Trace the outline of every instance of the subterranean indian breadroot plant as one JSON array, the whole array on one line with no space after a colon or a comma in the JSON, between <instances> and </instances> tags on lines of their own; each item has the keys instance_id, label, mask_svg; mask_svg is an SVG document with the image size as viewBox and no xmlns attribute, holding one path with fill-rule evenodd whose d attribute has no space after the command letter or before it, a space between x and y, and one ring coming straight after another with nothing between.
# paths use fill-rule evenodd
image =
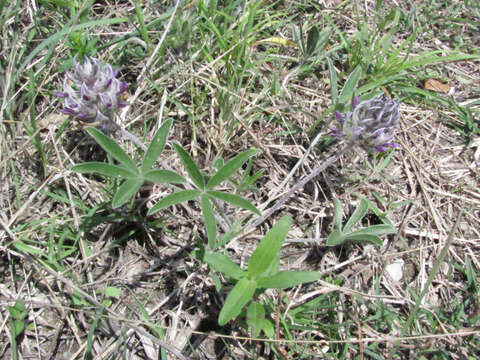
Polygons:
<instances>
[{"instance_id":1,"label":"subterranean indian breadroot plant","mask_svg":"<svg viewBox=\"0 0 480 360\"><path fill-rule=\"evenodd\" d=\"M197 259L231 278L235 284L226 298L218 319L219 324L223 325L241 314L248 303L246 314L247 323L257 336L261 330L269 337L273 337L273 325L265 316L265 308L257 299L268 288L285 288L321 279L321 274L314 271L280 271L280 251L292 222L290 216L284 216L276 223L259 243L248 263L247 269L243 270L225 254L225 246L230 239L259 225L280 208L282 204L309 181L341 157L345 150L359 146L370 152L374 151L381 152L396 146L393 139L399 118L398 103L394 100L378 97L358 103L358 97L353 98L353 110L343 116L336 112L340 127L333 130L333 135L344 145L335 155L327 159L309 174L296 183L285 195L263 214L245 198L215 188L222 183L229 181L235 183L233 176L259 151L255 149L244 151L222 165L209 176L202 172L188 152L179 143L170 144L179 157L192 184L187 184L186 178L170 170L156 169L155 165L167 142L173 119L166 119L155 133L148 147L114 122L115 110L125 105L121 96L126 90L127 84L117 79L117 73L110 64L103 65L96 58L86 58L81 62L74 58L73 68L67 71L63 91L56 94L66 102L62 112L80 121L95 124L101 124L103 129L112 124L144 150L140 166L117 144L101 131L94 128L86 128L88 133L119 164L92 162L76 165L71 169L78 173L94 173L118 180L112 203L114 209L124 205L140 190L145 182L169 185L178 184L180 189L162 198L147 212L147 217L167 207L193 200L199 201L208 241L206 245L193 253ZM327 240L327 246L336 246L346 242L382 244L381 235L396 233L396 229L389 224L374 225L367 228L354 229L368 211L368 204L364 199L343 226L343 212L340 202L335 198L335 229ZM221 239L217 238L217 220L219 213L216 201L226 202L235 207L249 211L250 226L238 220ZM252 219L252 214L259 216Z\"/></svg>"}]
</instances>

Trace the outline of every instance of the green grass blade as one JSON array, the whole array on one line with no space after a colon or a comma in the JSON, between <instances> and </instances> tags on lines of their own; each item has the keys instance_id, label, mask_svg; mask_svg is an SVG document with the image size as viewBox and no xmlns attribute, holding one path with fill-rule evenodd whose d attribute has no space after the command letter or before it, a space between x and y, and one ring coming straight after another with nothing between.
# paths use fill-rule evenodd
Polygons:
<instances>
[{"instance_id":1,"label":"green grass blade","mask_svg":"<svg viewBox=\"0 0 480 360\"><path fill-rule=\"evenodd\" d=\"M203 194L201 197L201 206L202 214L204 221L206 229L209 247L213 250L216 248L217 242L217 234L215 214L214 213L213 208L207 195Z\"/></svg>"},{"instance_id":2,"label":"green grass blade","mask_svg":"<svg viewBox=\"0 0 480 360\"><path fill-rule=\"evenodd\" d=\"M180 203L193 200L199 197L203 192L199 190L184 190L166 196L158 202L148 211L148 215L152 215L162 209Z\"/></svg>"},{"instance_id":3,"label":"green grass blade","mask_svg":"<svg viewBox=\"0 0 480 360\"><path fill-rule=\"evenodd\" d=\"M167 183L172 184L178 184L185 183L186 179L180 175L172 171L168 170L164 170L158 169L160 170L151 170L143 174L144 179L153 183L158 184L163 184Z\"/></svg>"},{"instance_id":4,"label":"green grass blade","mask_svg":"<svg viewBox=\"0 0 480 360\"><path fill-rule=\"evenodd\" d=\"M247 161L252 157L257 154L258 154L259 150L255 149L251 149L241 153L236 156L222 167L218 171L208 182L206 186L208 189L212 189L216 186L230 177Z\"/></svg>"},{"instance_id":5,"label":"green grass blade","mask_svg":"<svg viewBox=\"0 0 480 360\"><path fill-rule=\"evenodd\" d=\"M146 172L152 168L160 155L163 152L173 120L168 118L161 126L157 131L154 136L145 153L142 163L141 170L143 173Z\"/></svg>"},{"instance_id":6,"label":"green grass blade","mask_svg":"<svg viewBox=\"0 0 480 360\"><path fill-rule=\"evenodd\" d=\"M122 18L104 19L87 22L73 26L71 26L71 22L67 23L62 30L49 37L43 41L29 53L29 54L21 64L18 69L18 73L22 72L26 67L41 51L47 47L55 44L59 40L66 37L69 33L81 30L91 27L98 26L112 25L131 21L131 19L124 17L126 18Z\"/></svg>"},{"instance_id":7,"label":"green grass blade","mask_svg":"<svg viewBox=\"0 0 480 360\"><path fill-rule=\"evenodd\" d=\"M119 166L106 163L98 162L89 162L87 163L79 164L72 167L71 170L78 173L96 173L105 176L112 177L120 179L122 178L127 179L134 178L138 178L138 173L133 173L128 169Z\"/></svg>"},{"instance_id":8,"label":"green grass blade","mask_svg":"<svg viewBox=\"0 0 480 360\"><path fill-rule=\"evenodd\" d=\"M145 22L142 9L140 5L138 0L134 0L135 9L137 20L139 24L139 31L143 39L147 45L147 46L149 50L151 46L150 39L148 33L148 31L145 25Z\"/></svg>"},{"instance_id":9,"label":"green grass blade","mask_svg":"<svg viewBox=\"0 0 480 360\"><path fill-rule=\"evenodd\" d=\"M437 56L435 55L444 53L444 50L436 50L430 52L424 53L419 56L415 57L398 67L398 71L406 70L415 67L439 63L459 61L473 60L480 59L480 55L471 54L467 54L452 52L454 53L449 55L443 56Z\"/></svg>"},{"instance_id":10,"label":"green grass blade","mask_svg":"<svg viewBox=\"0 0 480 360\"><path fill-rule=\"evenodd\" d=\"M233 205L234 206L242 208L251 211L257 215L261 215L261 212L252 204L247 200L237 195L218 191L209 190L207 193L210 196L229 203Z\"/></svg>"},{"instance_id":11,"label":"green grass blade","mask_svg":"<svg viewBox=\"0 0 480 360\"><path fill-rule=\"evenodd\" d=\"M120 146L104 134L99 130L89 126L86 130L96 141L103 149L119 162L123 166L132 172L139 173L135 163L126 153Z\"/></svg>"},{"instance_id":12,"label":"green grass blade","mask_svg":"<svg viewBox=\"0 0 480 360\"><path fill-rule=\"evenodd\" d=\"M113 198L112 203L113 208L118 208L126 202L139 190L143 183L143 179L129 179L124 182L119 188Z\"/></svg>"},{"instance_id":13,"label":"green grass blade","mask_svg":"<svg viewBox=\"0 0 480 360\"><path fill-rule=\"evenodd\" d=\"M185 149L181 145L177 143L173 143L174 148L179 156L187 172L194 183L199 189L204 189L205 185L205 180L199 169L191 157Z\"/></svg>"}]
</instances>

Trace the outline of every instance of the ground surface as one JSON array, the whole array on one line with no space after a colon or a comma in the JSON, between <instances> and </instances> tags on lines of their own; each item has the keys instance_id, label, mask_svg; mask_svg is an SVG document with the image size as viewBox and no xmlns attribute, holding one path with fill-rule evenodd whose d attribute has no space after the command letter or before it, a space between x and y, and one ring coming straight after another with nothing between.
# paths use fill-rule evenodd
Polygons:
<instances>
[{"instance_id":1,"label":"ground surface","mask_svg":"<svg viewBox=\"0 0 480 360\"><path fill-rule=\"evenodd\" d=\"M347 1L257 2L71 1L29 1L0 3L1 14L0 207L0 357L28 359L155 359L159 358L224 359L480 359L480 312L478 290L480 275L480 202L479 179L480 147L480 6L473 1ZM63 103L53 95L62 88L64 73L77 53L93 55L119 69L119 78L129 83L127 105L116 117L119 124L147 144L165 119L174 119L169 140L181 143L203 171L210 172L219 158L226 160L254 146L262 152L252 159L251 173L265 171L253 185L241 189L232 182L222 183L222 190L237 192L263 210L338 149L328 141L335 110L348 111L353 94L365 99L381 93L400 102L401 119L395 140L400 147L374 156L354 147L291 198L269 219L249 233L233 238L223 250L243 269L262 236L286 213L294 219L282 251L281 269L322 271L322 280L283 290L268 290L258 296L275 328L275 336L253 336L242 315L221 328L216 321L232 282L192 256L208 241L199 206L195 201L176 205L147 217L147 210L173 189L162 185L145 185L133 200L114 210L111 205L117 182L108 178L71 172L72 165L88 161L111 161L79 123L59 113ZM326 246L326 239L334 228L333 199L338 198L348 219L362 199L368 200L369 210L359 227L389 223L399 232L382 237L383 246L360 243ZM182 164L169 141L162 155L162 163L185 175ZM232 224L250 214L222 203L216 211ZM117 132L110 136L139 162L142 151ZM311 36L303 47L295 32ZM230 228L224 222L218 226L219 237ZM315 49L314 26L321 33Z\"/></svg>"}]
</instances>

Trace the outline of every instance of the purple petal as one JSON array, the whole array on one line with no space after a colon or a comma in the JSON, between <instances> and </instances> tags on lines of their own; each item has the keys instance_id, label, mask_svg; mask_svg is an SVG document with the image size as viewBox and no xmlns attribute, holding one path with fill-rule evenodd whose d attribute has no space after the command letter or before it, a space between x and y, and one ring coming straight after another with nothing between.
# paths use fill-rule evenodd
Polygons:
<instances>
[{"instance_id":1,"label":"purple petal","mask_svg":"<svg viewBox=\"0 0 480 360\"><path fill-rule=\"evenodd\" d=\"M358 105L359 99L359 97L358 96L354 96L354 97L352 101L352 106L354 110Z\"/></svg>"},{"instance_id":2,"label":"purple petal","mask_svg":"<svg viewBox=\"0 0 480 360\"><path fill-rule=\"evenodd\" d=\"M56 92L55 95L56 97L63 98L68 98L69 95L65 92Z\"/></svg>"},{"instance_id":3,"label":"purple petal","mask_svg":"<svg viewBox=\"0 0 480 360\"><path fill-rule=\"evenodd\" d=\"M341 125L343 125L344 121L342 116L340 112L338 111L335 112L335 113L337 120L340 124Z\"/></svg>"},{"instance_id":4,"label":"purple petal","mask_svg":"<svg viewBox=\"0 0 480 360\"><path fill-rule=\"evenodd\" d=\"M72 109L68 108L64 108L60 110L60 112L66 115L69 115L74 116L78 113Z\"/></svg>"},{"instance_id":5,"label":"purple petal","mask_svg":"<svg viewBox=\"0 0 480 360\"><path fill-rule=\"evenodd\" d=\"M388 149L388 147L381 145L377 146L375 146L374 149L378 152L383 152Z\"/></svg>"},{"instance_id":6,"label":"purple petal","mask_svg":"<svg viewBox=\"0 0 480 360\"><path fill-rule=\"evenodd\" d=\"M112 107L113 102L111 97L108 95L103 93L101 94L100 95L100 100L102 105L108 108Z\"/></svg>"},{"instance_id":7,"label":"purple petal","mask_svg":"<svg viewBox=\"0 0 480 360\"><path fill-rule=\"evenodd\" d=\"M88 119L88 116L86 114L82 113L79 112L76 116L79 120L84 120Z\"/></svg>"},{"instance_id":8,"label":"purple petal","mask_svg":"<svg viewBox=\"0 0 480 360\"><path fill-rule=\"evenodd\" d=\"M127 105L126 102L122 101L118 101L118 105L117 103L118 108L122 108L126 106Z\"/></svg>"},{"instance_id":9,"label":"purple petal","mask_svg":"<svg viewBox=\"0 0 480 360\"><path fill-rule=\"evenodd\" d=\"M339 138L344 137L344 135L339 129L335 128L333 128L330 134L331 136Z\"/></svg>"},{"instance_id":10,"label":"purple petal","mask_svg":"<svg viewBox=\"0 0 480 360\"><path fill-rule=\"evenodd\" d=\"M80 92L82 96L82 97L85 101L89 101L90 100L90 96L94 95L94 94L87 86L84 81L81 86Z\"/></svg>"},{"instance_id":11,"label":"purple petal","mask_svg":"<svg viewBox=\"0 0 480 360\"><path fill-rule=\"evenodd\" d=\"M385 129L384 128L380 128L380 129L375 130L370 136L371 139L375 139L383 133L384 133Z\"/></svg>"},{"instance_id":12,"label":"purple petal","mask_svg":"<svg viewBox=\"0 0 480 360\"><path fill-rule=\"evenodd\" d=\"M119 92L118 90L117 94L120 94L126 91L128 87L128 83L126 82L122 82L120 83Z\"/></svg>"},{"instance_id":13,"label":"purple petal","mask_svg":"<svg viewBox=\"0 0 480 360\"><path fill-rule=\"evenodd\" d=\"M116 78L119 72L117 69L114 69L113 72L113 77Z\"/></svg>"}]
</instances>

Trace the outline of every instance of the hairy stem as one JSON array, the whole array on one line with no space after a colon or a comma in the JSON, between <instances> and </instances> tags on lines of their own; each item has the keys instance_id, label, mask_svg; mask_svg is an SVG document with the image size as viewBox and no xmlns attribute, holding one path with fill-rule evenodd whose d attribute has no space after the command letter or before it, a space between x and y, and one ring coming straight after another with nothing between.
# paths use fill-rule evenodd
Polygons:
<instances>
[{"instance_id":1,"label":"hairy stem","mask_svg":"<svg viewBox=\"0 0 480 360\"><path fill-rule=\"evenodd\" d=\"M112 120L111 121L114 125L120 132L121 134L130 140L134 143L140 148L144 151L146 151L147 150L147 146L144 144L135 136L122 127L121 125L116 122Z\"/></svg>"}]
</instances>

